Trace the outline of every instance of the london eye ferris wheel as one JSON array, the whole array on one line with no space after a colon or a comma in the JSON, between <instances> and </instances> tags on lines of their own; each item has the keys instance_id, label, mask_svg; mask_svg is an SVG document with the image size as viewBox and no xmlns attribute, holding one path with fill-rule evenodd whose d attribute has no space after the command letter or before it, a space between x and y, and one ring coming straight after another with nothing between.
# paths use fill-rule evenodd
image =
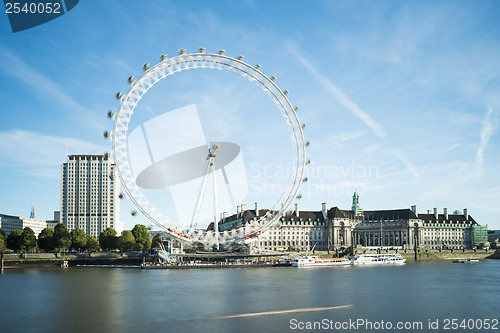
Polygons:
<instances>
[{"instance_id":1,"label":"london eye ferris wheel","mask_svg":"<svg viewBox=\"0 0 500 333\"><path fill-rule=\"evenodd\" d=\"M118 110L107 115L115 121L113 130L104 134L112 139L112 156L117 166L117 172L127 196L142 214L165 232L182 242L208 246L253 241L279 220L297 197L304 177L307 143L304 139L303 126L297 116L298 107L293 107L288 97L288 91L279 89L274 76L268 77L260 69L260 65L253 66L243 61L242 55L235 58L226 55L224 50L209 54L203 47L196 53L187 53L183 48L176 57L161 56L161 61L153 66L143 64L144 73L138 78L129 77L129 90L116 96L120 103ZM240 215L244 202L262 202L268 208L260 212L256 209L253 219L243 223Z\"/></svg>"}]
</instances>

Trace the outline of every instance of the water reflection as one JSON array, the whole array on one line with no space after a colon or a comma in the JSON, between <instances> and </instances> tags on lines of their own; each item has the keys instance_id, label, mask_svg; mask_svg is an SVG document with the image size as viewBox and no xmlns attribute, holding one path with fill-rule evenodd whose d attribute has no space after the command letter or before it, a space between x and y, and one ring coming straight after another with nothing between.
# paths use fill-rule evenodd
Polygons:
<instances>
[{"instance_id":1,"label":"water reflection","mask_svg":"<svg viewBox=\"0 0 500 333\"><path fill-rule=\"evenodd\" d=\"M387 267L358 267L313 269L272 268L178 270L91 269L87 268L9 270L0 277L0 316L2 332L80 332L98 331L109 332L196 332L200 331L211 332L285 332L290 331L290 319L294 318L299 321L320 321L324 319L343 321L359 319L394 321L419 321L426 322L439 318L498 318L500 307L497 302L488 302L499 297L500 261L486 261L473 265L442 263L424 263ZM243 318L220 318L240 314L307 308L333 307L352 304L351 307L317 311L285 313Z\"/></svg>"}]
</instances>

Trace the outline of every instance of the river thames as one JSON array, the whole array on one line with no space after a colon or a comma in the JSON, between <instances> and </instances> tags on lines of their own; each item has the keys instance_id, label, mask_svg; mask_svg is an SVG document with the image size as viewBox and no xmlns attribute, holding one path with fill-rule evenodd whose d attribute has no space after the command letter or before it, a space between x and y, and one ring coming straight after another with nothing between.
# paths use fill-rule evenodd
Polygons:
<instances>
[{"instance_id":1,"label":"river thames","mask_svg":"<svg viewBox=\"0 0 500 333\"><path fill-rule=\"evenodd\" d=\"M163 270L77 268L61 269L28 268L24 269L7 269L0 277L0 332L262 332L330 331L343 332L469 332L500 331L500 260L486 260L479 263L467 264L455 264L448 262L409 263L401 266L298 268L287 267L269 268Z\"/></svg>"}]
</instances>

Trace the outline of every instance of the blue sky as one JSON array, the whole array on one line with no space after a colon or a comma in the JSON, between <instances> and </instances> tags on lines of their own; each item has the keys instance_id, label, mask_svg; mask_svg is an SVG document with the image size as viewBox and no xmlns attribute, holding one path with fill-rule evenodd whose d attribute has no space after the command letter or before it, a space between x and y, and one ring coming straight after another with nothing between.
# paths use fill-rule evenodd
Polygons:
<instances>
[{"instance_id":1,"label":"blue sky","mask_svg":"<svg viewBox=\"0 0 500 333\"><path fill-rule=\"evenodd\" d=\"M106 117L107 110L117 110L116 91L126 91L128 75L140 76L142 63L157 63L162 53L174 56L181 47L192 53L202 46L212 53L222 48L231 56L243 55L248 63L261 65L267 76L276 75L279 87L290 90L289 100L300 107L299 118L306 124L305 137L311 144L307 151L311 162L307 171L308 181L302 188L303 198L298 201L301 209L319 210L322 202L349 210L355 188L359 193L361 206L366 210L417 207L422 212L433 208L453 210L467 208L476 221L493 229L500 229L498 214L500 203L500 66L500 24L497 17L500 7L498 1L200 1L107 1L83 0L69 13L39 27L12 34L6 14L0 15L0 115L0 213L28 216L32 202L37 207L37 217L51 219L53 211L59 209L59 167L66 159L66 147L70 145L70 153L104 153L110 149L102 134L113 125ZM123 201L122 219L127 229L143 219L130 216L131 203Z\"/></svg>"}]
</instances>

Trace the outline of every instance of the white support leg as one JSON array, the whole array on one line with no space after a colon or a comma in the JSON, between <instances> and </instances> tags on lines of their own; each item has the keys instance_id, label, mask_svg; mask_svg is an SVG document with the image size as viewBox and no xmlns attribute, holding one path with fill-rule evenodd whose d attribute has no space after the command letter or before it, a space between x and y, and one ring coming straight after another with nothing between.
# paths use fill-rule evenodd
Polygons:
<instances>
[{"instance_id":1,"label":"white support leg","mask_svg":"<svg viewBox=\"0 0 500 333\"><path fill-rule=\"evenodd\" d=\"M190 233L193 228L196 222L199 212L204 193L208 177L208 175L210 171L211 164L211 160L210 158L207 162L207 168L205 174L200 192L195 210L193 216L190 227Z\"/></svg>"},{"instance_id":2,"label":"white support leg","mask_svg":"<svg viewBox=\"0 0 500 333\"><path fill-rule=\"evenodd\" d=\"M212 164L213 180L213 185L214 205L214 226L216 245L218 251L219 249L219 237L218 220L218 216L217 197L216 176L216 170L215 166L214 159L212 159L211 164Z\"/></svg>"}]
</instances>

